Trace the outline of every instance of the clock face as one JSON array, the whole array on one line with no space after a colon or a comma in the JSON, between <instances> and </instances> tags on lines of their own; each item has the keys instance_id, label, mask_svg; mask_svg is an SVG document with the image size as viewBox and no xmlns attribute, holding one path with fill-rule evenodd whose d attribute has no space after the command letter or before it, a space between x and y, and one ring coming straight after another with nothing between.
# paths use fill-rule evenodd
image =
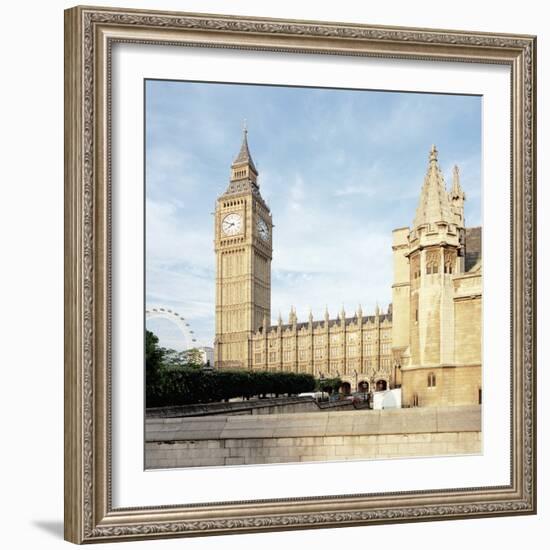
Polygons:
<instances>
[{"instance_id":1,"label":"clock face","mask_svg":"<svg viewBox=\"0 0 550 550\"><path fill-rule=\"evenodd\" d=\"M261 218L258 218L257 223L257 231L259 236L262 240L267 241L269 237L269 229L266 222Z\"/></svg>"},{"instance_id":2,"label":"clock face","mask_svg":"<svg viewBox=\"0 0 550 550\"><path fill-rule=\"evenodd\" d=\"M240 214L235 213L231 213L226 216L222 221L222 232L226 235L230 236L235 235L241 232L242 226L242 218Z\"/></svg>"}]
</instances>

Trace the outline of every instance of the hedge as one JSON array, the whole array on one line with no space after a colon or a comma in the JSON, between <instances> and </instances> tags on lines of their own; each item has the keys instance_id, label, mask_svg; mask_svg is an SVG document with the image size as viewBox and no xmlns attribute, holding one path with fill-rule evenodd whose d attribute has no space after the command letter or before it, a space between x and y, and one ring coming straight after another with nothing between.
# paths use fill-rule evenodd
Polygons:
<instances>
[{"instance_id":1,"label":"hedge","mask_svg":"<svg viewBox=\"0 0 550 550\"><path fill-rule=\"evenodd\" d=\"M190 368L185 368L180 370L170 371L164 371L153 380L147 379L146 394L146 401L147 407L172 406L221 401L237 397L265 396L267 394L274 394L278 396L282 394L294 394L313 391L315 387L315 378L309 374L282 372L221 371L207 371Z\"/></svg>"}]
</instances>

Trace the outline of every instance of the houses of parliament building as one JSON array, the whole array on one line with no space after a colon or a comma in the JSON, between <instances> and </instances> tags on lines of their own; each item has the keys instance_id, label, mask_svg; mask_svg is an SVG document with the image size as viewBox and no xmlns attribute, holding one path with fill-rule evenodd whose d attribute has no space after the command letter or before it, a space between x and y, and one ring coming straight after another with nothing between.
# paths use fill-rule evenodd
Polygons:
<instances>
[{"instance_id":1,"label":"houses of parliament building","mask_svg":"<svg viewBox=\"0 0 550 550\"><path fill-rule=\"evenodd\" d=\"M214 368L302 372L321 378L341 377L344 392L379 390L401 387L403 406L463 405L481 402L482 298L481 227L466 228L464 216L465 195L460 184L458 167L454 168L451 190L447 191L434 145L430 151L428 165L412 226L393 230L393 269L392 304L383 312L377 307L372 315L365 315L361 308L349 316L343 309L336 318L330 318L327 311L322 319L309 318L299 322L295 310L291 310L287 323L280 316L276 325L271 325L271 272L273 219L269 208L260 193L257 170L251 156L245 129L240 150L231 167L230 181L226 190L217 200L215 213L216 309L214 356Z\"/></svg>"}]
</instances>

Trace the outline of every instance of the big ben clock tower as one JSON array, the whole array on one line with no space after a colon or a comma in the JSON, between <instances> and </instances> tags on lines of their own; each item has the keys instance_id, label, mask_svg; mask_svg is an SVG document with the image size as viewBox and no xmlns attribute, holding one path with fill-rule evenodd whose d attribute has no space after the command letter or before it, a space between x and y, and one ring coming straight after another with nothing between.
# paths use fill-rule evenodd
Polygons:
<instances>
[{"instance_id":1,"label":"big ben clock tower","mask_svg":"<svg viewBox=\"0 0 550 550\"><path fill-rule=\"evenodd\" d=\"M269 324L270 316L272 237L272 220L270 210L261 196L257 179L258 173L249 151L246 128L244 130L241 148L231 167L230 181L227 189L217 200L215 214L216 296L215 369L251 369L252 363L251 336L263 323L265 318Z\"/></svg>"}]
</instances>

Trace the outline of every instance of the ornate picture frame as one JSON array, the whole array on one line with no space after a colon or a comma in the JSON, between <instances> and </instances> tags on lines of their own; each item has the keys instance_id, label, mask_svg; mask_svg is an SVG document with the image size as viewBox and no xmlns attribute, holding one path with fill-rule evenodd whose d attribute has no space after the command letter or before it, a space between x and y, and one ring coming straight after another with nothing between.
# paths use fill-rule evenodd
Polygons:
<instances>
[{"instance_id":1,"label":"ornate picture frame","mask_svg":"<svg viewBox=\"0 0 550 550\"><path fill-rule=\"evenodd\" d=\"M401 522L484 517L536 513L536 107L536 37L531 36L359 25L105 8L77 7L65 11L65 526L65 539L75 543L82 543L360 525ZM333 495L126 508L113 508L112 494L111 353L111 276L111 126L112 46L117 43L129 43L278 52L505 65L510 69L511 79L511 279L511 355L510 406L511 424L510 483L506 485L386 493Z\"/></svg>"}]
</instances>

